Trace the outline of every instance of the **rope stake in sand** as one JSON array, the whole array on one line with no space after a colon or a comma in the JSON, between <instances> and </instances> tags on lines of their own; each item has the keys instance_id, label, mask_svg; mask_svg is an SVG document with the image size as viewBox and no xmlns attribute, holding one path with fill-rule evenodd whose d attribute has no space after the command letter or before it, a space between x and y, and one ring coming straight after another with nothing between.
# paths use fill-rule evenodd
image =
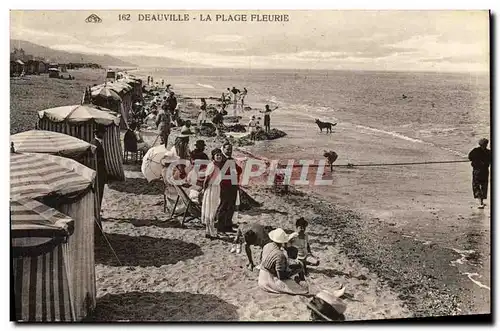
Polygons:
<instances>
[{"instance_id":1,"label":"rope stake in sand","mask_svg":"<svg viewBox=\"0 0 500 331\"><path fill-rule=\"evenodd\" d=\"M477 273L463 273L463 275L467 275L470 280L474 283L480 287L484 288L490 291L491 291L490 287L489 287L474 279L471 277L475 276L482 277Z\"/></svg>"}]
</instances>

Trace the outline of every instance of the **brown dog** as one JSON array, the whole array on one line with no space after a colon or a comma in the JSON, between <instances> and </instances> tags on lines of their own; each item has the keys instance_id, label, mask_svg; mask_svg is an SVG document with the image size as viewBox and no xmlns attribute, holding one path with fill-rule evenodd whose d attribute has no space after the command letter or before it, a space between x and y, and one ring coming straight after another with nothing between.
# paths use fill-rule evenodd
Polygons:
<instances>
[{"instance_id":1,"label":"brown dog","mask_svg":"<svg viewBox=\"0 0 500 331\"><path fill-rule=\"evenodd\" d=\"M338 156L336 152L332 151L327 151L325 150L323 155L327 160L328 165L330 166L330 170L333 171L333 163L337 160Z\"/></svg>"}]
</instances>

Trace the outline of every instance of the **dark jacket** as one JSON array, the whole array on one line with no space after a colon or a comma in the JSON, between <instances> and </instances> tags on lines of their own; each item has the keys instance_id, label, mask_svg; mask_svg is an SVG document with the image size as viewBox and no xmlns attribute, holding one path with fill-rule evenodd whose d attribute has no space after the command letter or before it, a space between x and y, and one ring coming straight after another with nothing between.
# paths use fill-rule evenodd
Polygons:
<instances>
[{"instance_id":1,"label":"dark jacket","mask_svg":"<svg viewBox=\"0 0 500 331\"><path fill-rule=\"evenodd\" d=\"M176 109L177 105L177 100L175 96L169 96L166 101L168 106L168 109L172 111Z\"/></svg>"},{"instance_id":2,"label":"dark jacket","mask_svg":"<svg viewBox=\"0 0 500 331\"><path fill-rule=\"evenodd\" d=\"M488 149L484 149L480 147L476 147L469 153L468 157L474 170L479 170L479 171L488 173L490 165L491 165L491 151Z\"/></svg>"},{"instance_id":3,"label":"dark jacket","mask_svg":"<svg viewBox=\"0 0 500 331\"><path fill-rule=\"evenodd\" d=\"M94 138L91 143L92 144L97 147L96 148L97 170L97 175L99 180L104 180L104 183L108 182L107 181L107 173L105 163L105 153L104 149L102 145L98 140Z\"/></svg>"}]
</instances>

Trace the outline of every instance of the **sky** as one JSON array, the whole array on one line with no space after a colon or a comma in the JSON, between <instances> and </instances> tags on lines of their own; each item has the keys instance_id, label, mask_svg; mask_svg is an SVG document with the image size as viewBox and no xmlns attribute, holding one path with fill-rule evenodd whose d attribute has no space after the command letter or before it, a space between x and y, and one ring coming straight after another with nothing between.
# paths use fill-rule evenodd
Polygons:
<instances>
[{"instance_id":1,"label":"sky","mask_svg":"<svg viewBox=\"0 0 500 331\"><path fill-rule=\"evenodd\" d=\"M485 11L361 11L357 10L271 11L107 11L10 11L10 38L28 41L59 50L119 56L147 56L164 57L189 63L196 66L243 68L270 68L374 70L485 72L489 70L489 13ZM226 22L214 20L216 14L232 15L241 14L265 14L288 15L288 22ZM138 21L140 14L186 14L191 18L188 22ZM94 12L102 19L102 23L86 23L84 19ZM130 21L119 21L118 15L130 13ZM200 22L200 13L205 17L210 14L212 21Z\"/></svg>"}]
</instances>

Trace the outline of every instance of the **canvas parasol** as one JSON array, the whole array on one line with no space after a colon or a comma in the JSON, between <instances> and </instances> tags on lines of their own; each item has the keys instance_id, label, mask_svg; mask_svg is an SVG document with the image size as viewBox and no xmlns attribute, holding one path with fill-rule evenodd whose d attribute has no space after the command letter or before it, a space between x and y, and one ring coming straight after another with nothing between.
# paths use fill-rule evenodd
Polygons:
<instances>
[{"instance_id":1,"label":"canvas parasol","mask_svg":"<svg viewBox=\"0 0 500 331\"><path fill-rule=\"evenodd\" d=\"M143 158L143 162L141 168L141 170L145 178L150 182L156 179L161 179L162 175L163 165L173 162L180 159L177 155L175 151L175 147L173 147L169 150L166 149L165 145L161 145L150 148Z\"/></svg>"},{"instance_id":2,"label":"canvas parasol","mask_svg":"<svg viewBox=\"0 0 500 331\"><path fill-rule=\"evenodd\" d=\"M45 153L66 156L79 154L89 150L94 153L96 147L82 140L62 133L42 130L31 130L11 135L11 142L14 143L15 151L20 152Z\"/></svg>"},{"instance_id":3,"label":"canvas parasol","mask_svg":"<svg viewBox=\"0 0 500 331\"><path fill-rule=\"evenodd\" d=\"M10 189L11 197L21 196L33 198L49 196L62 196L81 193L92 187L95 177L95 171L71 159L48 154L28 153L10 153Z\"/></svg>"},{"instance_id":4,"label":"canvas parasol","mask_svg":"<svg viewBox=\"0 0 500 331\"><path fill-rule=\"evenodd\" d=\"M93 98L105 100L115 102L121 102L122 100L120 96L112 89L110 85L100 85L92 88L91 89L91 93Z\"/></svg>"},{"instance_id":5,"label":"canvas parasol","mask_svg":"<svg viewBox=\"0 0 500 331\"><path fill-rule=\"evenodd\" d=\"M118 126L120 122L119 114L111 111L111 110L93 105L83 104L85 105L72 105L53 108L42 110L38 112L40 119L47 118L52 122L86 122L92 120L101 125L107 126L113 123Z\"/></svg>"},{"instance_id":6,"label":"canvas parasol","mask_svg":"<svg viewBox=\"0 0 500 331\"><path fill-rule=\"evenodd\" d=\"M44 237L67 236L72 234L74 226L74 220L68 216L31 198L26 198L17 196L10 199L11 233L13 238L32 237Z\"/></svg>"}]
</instances>

